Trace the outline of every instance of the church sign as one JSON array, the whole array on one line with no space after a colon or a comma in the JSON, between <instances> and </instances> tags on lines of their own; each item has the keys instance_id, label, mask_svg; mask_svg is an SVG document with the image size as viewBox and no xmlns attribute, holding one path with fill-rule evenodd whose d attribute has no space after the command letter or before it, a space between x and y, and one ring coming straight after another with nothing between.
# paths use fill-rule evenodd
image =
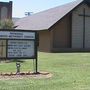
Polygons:
<instances>
[{"instance_id":1,"label":"church sign","mask_svg":"<svg viewBox=\"0 0 90 90\"><path fill-rule=\"evenodd\" d=\"M36 59L37 55L37 49L36 38L36 34L38 34L34 31L22 30L0 30L0 58L3 59Z\"/></svg>"},{"instance_id":2,"label":"church sign","mask_svg":"<svg viewBox=\"0 0 90 90\"><path fill-rule=\"evenodd\" d=\"M34 43L35 42L31 41L26 40L28 41L22 40L8 40L7 54L7 57L10 58L30 58L35 56L34 53Z\"/></svg>"},{"instance_id":3,"label":"church sign","mask_svg":"<svg viewBox=\"0 0 90 90\"><path fill-rule=\"evenodd\" d=\"M27 39L27 40L30 39L35 39L35 32L25 31L21 30L23 31L19 30L19 31L14 30L14 31L11 30L7 31L5 30L1 31L0 29L0 38L3 39L19 39L17 40L22 39L22 40Z\"/></svg>"}]
</instances>

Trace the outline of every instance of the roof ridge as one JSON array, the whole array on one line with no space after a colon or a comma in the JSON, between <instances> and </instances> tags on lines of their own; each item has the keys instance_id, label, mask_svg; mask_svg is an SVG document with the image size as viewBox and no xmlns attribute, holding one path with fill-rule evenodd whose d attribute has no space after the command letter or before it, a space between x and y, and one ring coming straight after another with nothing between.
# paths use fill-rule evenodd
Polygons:
<instances>
[{"instance_id":1,"label":"roof ridge","mask_svg":"<svg viewBox=\"0 0 90 90\"><path fill-rule=\"evenodd\" d=\"M58 6L52 7L43 11L38 12L31 15L32 16L26 16L29 17L30 17L39 13L47 12L47 11L60 7L70 4L75 3L73 2L81 1L79 0L76 0L69 2ZM26 18L26 17L22 17L25 18ZM84 0L80 0L82 1Z\"/></svg>"},{"instance_id":2,"label":"roof ridge","mask_svg":"<svg viewBox=\"0 0 90 90\"><path fill-rule=\"evenodd\" d=\"M17 21L15 25L20 25L16 28L19 29L27 29L31 30L29 29L34 30L43 30L48 29L61 19L71 11L77 6L84 1L82 0L75 0L77 1L70 2L66 4L62 5L52 8L49 9L41 12L39 12L30 16L26 17L23 18L18 21Z\"/></svg>"}]
</instances>

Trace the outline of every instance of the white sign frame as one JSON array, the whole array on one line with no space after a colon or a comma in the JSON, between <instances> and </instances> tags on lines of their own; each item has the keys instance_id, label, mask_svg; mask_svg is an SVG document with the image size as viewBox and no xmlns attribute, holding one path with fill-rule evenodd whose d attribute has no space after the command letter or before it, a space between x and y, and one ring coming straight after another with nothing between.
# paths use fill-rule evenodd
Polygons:
<instances>
[{"instance_id":1,"label":"white sign frame","mask_svg":"<svg viewBox=\"0 0 90 90\"><path fill-rule=\"evenodd\" d=\"M0 40L6 40L6 57L0 57L0 59L36 59L37 57L37 42L36 44L37 32L36 31L26 30L9 30L5 29L7 30L3 29L5 30L0 30ZM22 43L27 41L29 43L26 43L30 45L31 42L31 48L32 48L34 49L31 49L33 51L29 51L30 47L28 48L29 47L24 47L27 49L22 49L24 50L22 51L21 50L20 48L15 51L14 47L15 48L17 48L11 45L10 47L10 42L14 41L19 42L20 41L21 42L22 40ZM20 49L20 53L21 52L27 52L25 50L29 50L28 51L27 53L28 55L28 53L32 55L28 56L30 55L23 56L19 56L19 55L14 56L14 54L10 54L11 52L16 53L18 52L16 51L19 51ZM13 49L8 49L11 48ZM17 45L19 45L18 43ZM23 44L22 47L23 48ZM24 44L25 46L25 43ZM17 47L18 49L18 46Z\"/></svg>"}]
</instances>

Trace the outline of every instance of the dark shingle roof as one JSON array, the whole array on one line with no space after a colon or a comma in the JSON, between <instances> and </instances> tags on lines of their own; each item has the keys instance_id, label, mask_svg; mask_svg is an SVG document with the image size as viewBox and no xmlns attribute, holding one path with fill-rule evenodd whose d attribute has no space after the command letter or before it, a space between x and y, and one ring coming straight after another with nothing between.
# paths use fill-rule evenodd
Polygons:
<instances>
[{"instance_id":1,"label":"dark shingle roof","mask_svg":"<svg viewBox=\"0 0 90 90\"><path fill-rule=\"evenodd\" d=\"M15 25L19 26L17 28L17 29L21 29L32 30L44 30L48 29L52 26L59 20L62 18L68 13L81 3L84 1L82 0L76 0L76 1L63 5L53 8L50 9L42 12L38 13L35 14L21 19L17 22L16 23Z\"/></svg>"}]
</instances>

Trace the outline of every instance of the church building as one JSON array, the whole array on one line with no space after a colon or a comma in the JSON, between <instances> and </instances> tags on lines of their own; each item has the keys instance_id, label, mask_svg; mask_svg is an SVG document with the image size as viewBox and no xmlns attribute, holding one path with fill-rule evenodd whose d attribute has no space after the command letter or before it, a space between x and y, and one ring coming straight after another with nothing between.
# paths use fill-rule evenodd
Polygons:
<instances>
[{"instance_id":1,"label":"church building","mask_svg":"<svg viewBox=\"0 0 90 90\"><path fill-rule=\"evenodd\" d=\"M39 35L39 50L41 51L48 52L52 52L69 51L90 51L90 0L78 0L71 2L64 5L63 5L40 12L27 17L20 19L17 23L16 21L17 29L33 30L38 31Z\"/></svg>"}]
</instances>

